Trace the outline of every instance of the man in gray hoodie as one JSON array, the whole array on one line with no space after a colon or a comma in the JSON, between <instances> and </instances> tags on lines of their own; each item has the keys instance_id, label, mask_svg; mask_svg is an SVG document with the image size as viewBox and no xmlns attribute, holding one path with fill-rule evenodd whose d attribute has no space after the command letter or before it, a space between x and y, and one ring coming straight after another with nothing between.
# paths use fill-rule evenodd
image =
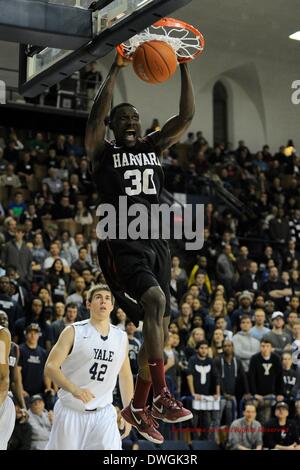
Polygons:
<instances>
[{"instance_id":1,"label":"man in gray hoodie","mask_svg":"<svg viewBox=\"0 0 300 470\"><path fill-rule=\"evenodd\" d=\"M279 311L275 311L271 316L273 327L271 332L263 337L270 340L273 347L273 351L281 357L283 352L291 350L291 338L289 334L283 329L285 324L284 318L284 314Z\"/></svg>"},{"instance_id":2,"label":"man in gray hoodie","mask_svg":"<svg viewBox=\"0 0 300 470\"><path fill-rule=\"evenodd\" d=\"M241 331L235 334L232 339L234 347L234 352L236 357L241 360L242 364L246 373L249 369L250 360L252 356L260 351L260 342L256 339L251 336L250 331L252 323L248 315L243 315L240 323Z\"/></svg>"}]
</instances>

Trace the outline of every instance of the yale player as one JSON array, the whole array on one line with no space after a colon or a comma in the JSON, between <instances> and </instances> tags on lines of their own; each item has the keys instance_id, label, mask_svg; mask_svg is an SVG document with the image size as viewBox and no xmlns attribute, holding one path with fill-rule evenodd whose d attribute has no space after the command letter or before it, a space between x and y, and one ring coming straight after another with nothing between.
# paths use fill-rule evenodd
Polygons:
<instances>
[{"instance_id":1,"label":"yale player","mask_svg":"<svg viewBox=\"0 0 300 470\"><path fill-rule=\"evenodd\" d=\"M7 445L14 428L16 415L14 403L8 395L9 385L9 357L11 336L9 330L1 325L0 327L0 450L4 450L7 449Z\"/></svg>"},{"instance_id":2,"label":"yale player","mask_svg":"<svg viewBox=\"0 0 300 470\"><path fill-rule=\"evenodd\" d=\"M23 420L28 419L28 414L23 394L22 380L20 371L18 367L19 355L20 355L19 348L17 344L11 341L9 356L9 389L17 401L21 409L20 412L23 416ZM0 310L0 326L7 328L9 323L7 313L1 310Z\"/></svg>"},{"instance_id":3,"label":"yale player","mask_svg":"<svg viewBox=\"0 0 300 470\"><path fill-rule=\"evenodd\" d=\"M121 235L113 240L106 239L100 241L98 247L99 262L105 277L119 305L137 325L138 320L143 320L143 330L144 342L139 354L139 368L134 397L129 407L122 411L122 416L130 423L147 439L155 443L163 443L163 437L157 430L157 419L170 423L177 423L192 418L191 412L183 408L182 403L174 399L166 387L163 358L164 339L167 339L170 310L170 297L169 288L171 267L168 243L162 239L125 239ZM150 208L159 203L159 196L163 186L164 177L159 158L162 152L180 140L181 136L186 132L193 118L195 106L193 88L187 64L180 64L181 80L181 95L178 115L168 120L161 130L141 138L141 125L138 111L133 105L126 103L120 104L112 109L108 120L114 88L120 69L127 64L121 57L117 56L107 77L97 95L88 120L85 143L88 154L92 162L94 177L102 202L111 204L115 209L118 218L122 211L119 205L119 196L127 197L127 207L137 203L142 204L145 209L144 215L150 227L151 219ZM154 396L151 413L146 406L147 398L152 383ZM105 139L107 123L114 134L115 142L110 142ZM125 229L119 225L117 229Z\"/></svg>"},{"instance_id":4,"label":"yale player","mask_svg":"<svg viewBox=\"0 0 300 470\"><path fill-rule=\"evenodd\" d=\"M74 323L65 329L61 334L56 344L50 353L45 368L45 372L60 388L58 394L59 398L55 405L53 425L46 449L51 450L121 450L121 439L117 424L117 415L112 403L113 393L118 377L122 400L124 407L128 405L133 394L133 382L128 355L128 344L127 335L119 329L110 324L110 314L113 309L113 297L107 285L95 285L89 290L87 298L87 307L90 311L90 319ZM128 423L122 438L129 434L131 427Z\"/></svg>"}]
</instances>

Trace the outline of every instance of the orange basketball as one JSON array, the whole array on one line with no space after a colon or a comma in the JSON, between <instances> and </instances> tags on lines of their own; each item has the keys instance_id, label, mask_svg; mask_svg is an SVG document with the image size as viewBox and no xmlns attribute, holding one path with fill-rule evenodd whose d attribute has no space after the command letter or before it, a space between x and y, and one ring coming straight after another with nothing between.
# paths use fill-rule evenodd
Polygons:
<instances>
[{"instance_id":1,"label":"orange basketball","mask_svg":"<svg viewBox=\"0 0 300 470\"><path fill-rule=\"evenodd\" d=\"M175 51L169 44L163 41L154 40L152 41L144 42L137 48L133 55L133 68L138 77L148 83L155 84L161 83L167 81L175 72L178 63Z\"/></svg>"}]
</instances>

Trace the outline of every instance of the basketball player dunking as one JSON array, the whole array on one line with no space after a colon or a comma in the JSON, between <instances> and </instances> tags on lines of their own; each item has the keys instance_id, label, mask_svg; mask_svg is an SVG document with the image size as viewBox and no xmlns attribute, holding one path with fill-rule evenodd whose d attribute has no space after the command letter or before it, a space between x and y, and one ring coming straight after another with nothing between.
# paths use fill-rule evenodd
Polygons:
<instances>
[{"instance_id":1,"label":"basketball player dunking","mask_svg":"<svg viewBox=\"0 0 300 470\"><path fill-rule=\"evenodd\" d=\"M131 424L147 439L155 443L163 443L163 437L157 430L156 418L169 423L177 423L192 418L192 412L183 408L182 403L173 398L167 388L165 379L163 355L164 339L167 339L170 310L170 298L169 287L171 267L168 243L163 239L134 240L128 239L100 240L98 247L99 262L105 277L119 305L136 324L143 319L143 330L144 342L139 354L139 370L133 399L129 406L122 410L122 416ZM88 121L85 144L93 166L94 179L103 203L109 203L114 206L118 217L119 196L127 196L127 206L137 203L143 204L146 209L146 216L150 225L150 209L152 204L159 204L159 197L163 184L163 173L160 163L159 157L163 150L175 144L187 130L193 118L195 106L193 88L187 64L180 64L181 80L181 92L179 114L168 120L161 130L141 138L141 127L138 110L132 105L127 103L120 104L112 109L108 120L114 88L120 69L128 64L118 55L96 97ZM146 406L148 396L151 385L153 386L153 402L151 412ZM108 124L114 134L115 142L110 142L105 139Z\"/></svg>"},{"instance_id":2,"label":"basketball player dunking","mask_svg":"<svg viewBox=\"0 0 300 470\"><path fill-rule=\"evenodd\" d=\"M7 445L14 428L16 415L14 403L8 395L9 385L9 357L11 337L8 329L0 325L0 450L7 450Z\"/></svg>"},{"instance_id":3,"label":"basketball player dunking","mask_svg":"<svg viewBox=\"0 0 300 470\"><path fill-rule=\"evenodd\" d=\"M121 450L121 438L117 423L117 413L112 404L113 393L118 377L122 401L124 406L128 405L133 393L133 382L128 355L128 344L127 335L117 327L110 325L110 314L113 309L113 300L111 292L107 285L95 285L89 290L87 298L87 307L90 311L90 319L74 323L63 330L56 344L50 353L45 368L45 372L60 388L58 394L59 398L54 407L54 418L49 440L46 450ZM122 439L129 434L131 426L127 423Z\"/></svg>"}]
</instances>

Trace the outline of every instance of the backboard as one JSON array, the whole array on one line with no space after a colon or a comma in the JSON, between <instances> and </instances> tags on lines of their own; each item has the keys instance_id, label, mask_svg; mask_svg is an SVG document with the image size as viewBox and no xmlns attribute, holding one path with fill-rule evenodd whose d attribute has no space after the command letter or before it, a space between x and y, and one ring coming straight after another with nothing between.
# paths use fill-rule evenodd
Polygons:
<instances>
[{"instance_id":1,"label":"backboard","mask_svg":"<svg viewBox=\"0 0 300 470\"><path fill-rule=\"evenodd\" d=\"M42 47L27 45L20 45L19 78L19 90L22 95L28 97L33 97L46 91L52 86L83 67L87 64L106 55L119 44L154 23L159 19L188 4L191 0L100 0L96 1L88 0L45 0L49 3L82 9L91 10L92 36L88 42L76 50L68 50L49 47Z\"/></svg>"}]
</instances>

